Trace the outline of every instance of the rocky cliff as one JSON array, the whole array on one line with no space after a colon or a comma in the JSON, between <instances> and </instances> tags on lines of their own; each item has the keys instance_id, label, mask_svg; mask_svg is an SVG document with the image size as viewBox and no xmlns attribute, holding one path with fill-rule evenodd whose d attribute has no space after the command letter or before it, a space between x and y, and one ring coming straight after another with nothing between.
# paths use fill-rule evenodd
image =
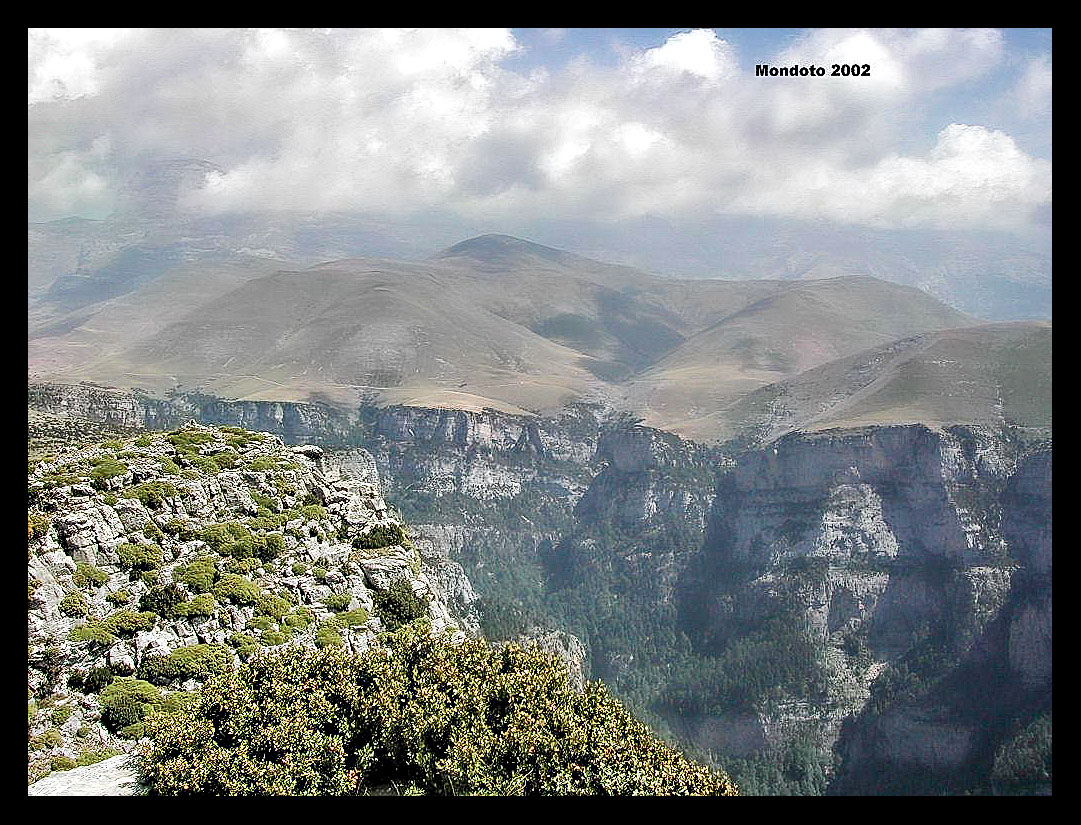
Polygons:
<instances>
[{"instance_id":1,"label":"rocky cliff","mask_svg":"<svg viewBox=\"0 0 1081 825\"><path fill-rule=\"evenodd\" d=\"M1051 703L1051 452L1049 435L985 428L878 427L789 436L763 447L733 453L605 417L601 410L579 407L559 419L399 407L342 412L311 405L244 404L174 398L210 421L264 420L288 442L320 441L403 509L434 590L461 617L474 617L494 639L533 636L582 660L584 675L602 678L657 730L728 767L748 790L766 793L987 790L992 768ZM30 392L52 409L91 410L109 394L94 388ZM581 649L551 636L555 626L580 638ZM140 400L144 426L156 420ZM973 683L987 689L980 697L965 691ZM463 578L477 589L472 598L459 584Z\"/></svg>"},{"instance_id":2,"label":"rocky cliff","mask_svg":"<svg viewBox=\"0 0 1081 825\"><path fill-rule=\"evenodd\" d=\"M1049 446L1026 447L998 432L957 427L938 432L915 426L791 436L745 456L721 481L704 550L685 578L684 622L703 649L723 657L735 639L750 638L775 621L775 631L808 642L801 667L764 692L743 698L744 741L778 747L799 738L819 749L832 792L968 791L985 784L994 755L1010 728L1051 706L1051 455ZM682 727L707 747L730 751L728 734L716 735L694 718Z\"/></svg>"},{"instance_id":3,"label":"rocky cliff","mask_svg":"<svg viewBox=\"0 0 1081 825\"><path fill-rule=\"evenodd\" d=\"M151 709L167 708L207 676L266 647L293 644L316 647L339 646L361 653L380 631L421 615L429 617L434 631L476 635L475 595L460 566L446 557L418 552L379 492L364 454L329 455L317 446L288 447L277 437L231 428L221 430L192 423L172 432L149 434L68 451L32 464L28 482L28 779L129 750L140 735L142 717Z\"/></svg>"}]
</instances>

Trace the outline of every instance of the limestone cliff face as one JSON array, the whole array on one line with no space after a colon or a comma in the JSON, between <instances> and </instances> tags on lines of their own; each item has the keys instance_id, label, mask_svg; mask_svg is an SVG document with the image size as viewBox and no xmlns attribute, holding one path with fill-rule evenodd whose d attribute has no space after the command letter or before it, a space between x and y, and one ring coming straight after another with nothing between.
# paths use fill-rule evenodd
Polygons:
<instances>
[{"instance_id":1,"label":"limestone cliff face","mask_svg":"<svg viewBox=\"0 0 1081 825\"><path fill-rule=\"evenodd\" d=\"M717 639L744 632L766 616L794 609L815 641L822 688L802 722L825 754L836 747L842 765L837 787L853 793L887 789L875 776L959 776L973 770L995 744L985 731L986 715L966 706L973 698L945 686L960 667L990 668L990 662L1008 661L1009 672L994 675L1003 717L1019 711L1005 696L1014 682L1033 694L1050 693L1050 522L1050 451L1017 460L1017 451L996 433L959 428L937 432L914 426L790 436L741 458L719 484L705 552L688 581L690 624L705 636ZM770 715L792 715L776 702L759 710L762 738L769 740ZM885 682L901 667L909 682L888 696ZM723 748L724 742L712 735L703 745Z\"/></svg>"}]
</instances>

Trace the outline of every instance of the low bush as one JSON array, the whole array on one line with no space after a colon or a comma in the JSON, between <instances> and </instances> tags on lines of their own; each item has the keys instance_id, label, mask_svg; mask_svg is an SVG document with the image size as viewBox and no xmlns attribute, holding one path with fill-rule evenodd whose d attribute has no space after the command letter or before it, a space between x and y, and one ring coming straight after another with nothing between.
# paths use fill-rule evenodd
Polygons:
<instances>
[{"instance_id":1,"label":"low bush","mask_svg":"<svg viewBox=\"0 0 1081 825\"><path fill-rule=\"evenodd\" d=\"M345 610L351 602L353 597L351 593L347 592L337 593L329 595L323 599L323 604L332 611L336 612L340 612Z\"/></svg>"},{"instance_id":2,"label":"low bush","mask_svg":"<svg viewBox=\"0 0 1081 825\"><path fill-rule=\"evenodd\" d=\"M386 591L373 593L373 598L376 612L388 630L392 631L416 619L426 616L428 612L427 604L414 593L409 579L403 576L393 581Z\"/></svg>"},{"instance_id":3,"label":"low bush","mask_svg":"<svg viewBox=\"0 0 1081 825\"><path fill-rule=\"evenodd\" d=\"M122 568L137 571L148 571L155 570L161 566L162 560L162 549L156 545L148 545L125 543L116 548Z\"/></svg>"},{"instance_id":4,"label":"low bush","mask_svg":"<svg viewBox=\"0 0 1081 825\"><path fill-rule=\"evenodd\" d=\"M316 631L315 638L315 642L318 648L336 648L344 646L344 640L332 620L321 623Z\"/></svg>"},{"instance_id":5,"label":"low bush","mask_svg":"<svg viewBox=\"0 0 1081 825\"><path fill-rule=\"evenodd\" d=\"M163 698L155 686L143 680L130 678L117 678L101 692L99 698L102 709L101 721L110 731L117 732L143 722L148 714L162 705Z\"/></svg>"},{"instance_id":6,"label":"low bush","mask_svg":"<svg viewBox=\"0 0 1081 825\"><path fill-rule=\"evenodd\" d=\"M177 616L192 617L210 617L215 615L217 605L215 599L210 593L198 595L190 601L176 606L175 611Z\"/></svg>"},{"instance_id":7,"label":"low bush","mask_svg":"<svg viewBox=\"0 0 1081 825\"><path fill-rule=\"evenodd\" d=\"M110 684L114 680L114 675L109 667L98 667L90 670L82 681L82 688L85 693L98 693Z\"/></svg>"},{"instance_id":8,"label":"low bush","mask_svg":"<svg viewBox=\"0 0 1081 825\"><path fill-rule=\"evenodd\" d=\"M430 626L420 626L386 637L388 649L378 647L357 658L332 650L313 652L295 648L260 655L243 667L210 680L179 714L152 717L145 728L152 741L140 758L141 777L151 794L331 795L363 794L392 783L419 793L523 795L735 794L736 789L725 776L693 763L658 740L596 682L581 695L568 688L565 669L547 655L510 646L493 650L483 639L452 646L446 638L428 638Z\"/></svg>"},{"instance_id":9,"label":"low bush","mask_svg":"<svg viewBox=\"0 0 1081 825\"><path fill-rule=\"evenodd\" d=\"M407 539L400 524L394 523L376 524L371 530L353 540L353 546L358 549L378 549L390 546L407 544Z\"/></svg>"},{"instance_id":10,"label":"low bush","mask_svg":"<svg viewBox=\"0 0 1081 825\"><path fill-rule=\"evenodd\" d=\"M151 481L125 489L121 495L125 498L137 499L145 506L153 510L160 509L167 499L175 497L177 493L176 488L168 482L162 481Z\"/></svg>"},{"instance_id":11,"label":"low bush","mask_svg":"<svg viewBox=\"0 0 1081 825\"><path fill-rule=\"evenodd\" d=\"M233 574L226 574L213 586L213 594L220 601L243 605L255 605L263 594L259 585L248 580L239 575Z\"/></svg>"},{"instance_id":12,"label":"low bush","mask_svg":"<svg viewBox=\"0 0 1081 825\"><path fill-rule=\"evenodd\" d=\"M176 680L185 681L190 679L203 680L222 672L231 665L233 660L232 653L227 646L214 644L200 644L193 646L178 648L166 656L147 657L140 666L136 674L138 678L156 685L167 685Z\"/></svg>"},{"instance_id":13,"label":"low bush","mask_svg":"<svg viewBox=\"0 0 1081 825\"><path fill-rule=\"evenodd\" d=\"M50 764L53 771L61 771L59 772L70 770L76 767L77 763L69 757L63 755L59 755L52 758Z\"/></svg>"},{"instance_id":14,"label":"low bush","mask_svg":"<svg viewBox=\"0 0 1081 825\"><path fill-rule=\"evenodd\" d=\"M126 465L114 459L105 457L93 460L93 468L90 473L91 478L95 486L100 489L104 489L106 480L116 477L121 476L127 473L128 469Z\"/></svg>"},{"instance_id":15,"label":"low bush","mask_svg":"<svg viewBox=\"0 0 1081 825\"><path fill-rule=\"evenodd\" d=\"M73 581L76 586L81 588L90 586L99 587L105 584L109 578L109 574L91 565L84 562L79 562L76 566L76 571L73 577Z\"/></svg>"},{"instance_id":16,"label":"low bush","mask_svg":"<svg viewBox=\"0 0 1081 825\"><path fill-rule=\"evenodd\" d=\"M215 559L209 556L201 556L194 559L186 565L180 565L173 569L172 577L174 582L187 585L193 591L197 593L205 593L210 591L214 583L217 572Z\"/></svg>"},{"instance_id":17,"label":"low bush","mask_svg":"<svg viewBox=\"0 0 1081 825\"><path fill-rule=\"evenodd\" d=\"M45 535L51 526L51 522L47 515L35 512L28 512L28 541L33 541Z\"/></svg>"},{"instance_id":18,"label":"low bush","mask_svg":"<svg viewBox=\"0 0 1081 825\"><path fill-rule=\"evenodd\" d=\"M107 632L121 636L132 636L138 632L151 629L158 617L152 612L136 612L128 610L121 610L105 619L101 624Z\"/></svg>"},{"instance_id":19,"label":"low bush","mask_svg":"<svg viewBox=\"0 0 1081 825\"><path fill-rule=\"evenodd\" d=\"M88 606L85 598L80 592L73 592L64 597L60 602L58 606L60 612L67 616L75 618L86 616L88 612Z\"/></svg>"},{"instance_id":20,"label":"low bush","mask_svg":"<svg viewBox=\"0 0 1081 825\"><path fill-rule=\"evenodd\" d=\"M140 600L139 606L141 611L150 612L169 619L177 618L177 607L187 601L186 593L174 583L159 587L153 587L144 594Z\"/></svg>"}]
</instances>

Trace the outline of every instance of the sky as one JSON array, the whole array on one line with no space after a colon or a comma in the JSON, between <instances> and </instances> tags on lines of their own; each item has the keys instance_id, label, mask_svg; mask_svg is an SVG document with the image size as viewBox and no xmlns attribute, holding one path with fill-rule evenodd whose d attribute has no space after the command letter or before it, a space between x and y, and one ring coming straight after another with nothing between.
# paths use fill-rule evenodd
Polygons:
<instances>
[{"instance_id":1,"label":"sky","mask_svg":"<svg viewBox=\"0 0 1081 825\"><path fill-rule=\"evenodd\" d=\"M509 214L518 226L541 220L629 222L656 217L676 225L718 215L809 220L876 229L976 230L1025 234L1049 229L1051 217L1051 30L718 29L246 30L28 30L28 35L28 221L104 217L123 207L133 184L179 158L206 161L183 179L178 206L197 214L342 212L407 218L435 211L477 225L496 226ZM755 77L755 65L827 67L825 77ZM830 77L834 64L869 64L870 77Z\"/></svg>"}]
</instances>

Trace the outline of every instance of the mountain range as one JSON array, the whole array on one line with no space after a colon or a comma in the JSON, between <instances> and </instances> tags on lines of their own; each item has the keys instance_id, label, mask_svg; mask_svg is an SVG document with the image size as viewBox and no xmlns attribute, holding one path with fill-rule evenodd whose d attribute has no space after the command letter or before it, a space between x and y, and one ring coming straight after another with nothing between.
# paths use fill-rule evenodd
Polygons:
<instances>
[{"instance_id":1,"label":"mountain range","mask_svg":"<svg viewBox=\"0 0 1081 825\"><path fill-rule=\"evenodd\" d=\"M179 252L152 258L139 244L108 253L53 249L48 267L30 250L38 271L28 279L28 369L32 380L100 383L163 395L178 389L247 400L321 401L346 406L369 403L549 414L579 400L635 416L652 426L705 441L725 440L755 429L779 430L851 423L978 423L1050 419L1050 322L981 323L920 290L867 276L853 275L806 280L701 280L665 278L503 235L485 235L458 243L423 261L354 257L295 269L256 254ZM1034 399L1010 383L1020 375L1042 395ZM98 262L61 275L73 255ZM1035 347L1029 371L1010 365ZM1025 397L1023 412L1003 396ZM938 356L963 350L961 359Z\"/></svg>"}]
</instances>

